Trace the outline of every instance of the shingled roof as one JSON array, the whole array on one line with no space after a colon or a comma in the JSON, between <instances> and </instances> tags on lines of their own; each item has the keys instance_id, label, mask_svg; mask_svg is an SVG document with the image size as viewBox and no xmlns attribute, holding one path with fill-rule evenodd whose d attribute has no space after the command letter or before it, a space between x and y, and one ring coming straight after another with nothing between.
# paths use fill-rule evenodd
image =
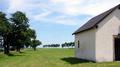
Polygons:
<instances>
[{"instance_id":1,"label":"shingled roof","mask_svg":"<svg viewBox=\"0 0 120 67\"><path fill-rule=\"evenodd\" d=\"M116 9L119 8L120 10L120 4L118 5L113 8L112 8L105 12L95 17L94 17L91 19L85 24L73 33L73 34L77 34L81 32L86 31L95 27L103 20L105 19L103 18L105 18L110 14Z\"/></svg>"}]
</instances>

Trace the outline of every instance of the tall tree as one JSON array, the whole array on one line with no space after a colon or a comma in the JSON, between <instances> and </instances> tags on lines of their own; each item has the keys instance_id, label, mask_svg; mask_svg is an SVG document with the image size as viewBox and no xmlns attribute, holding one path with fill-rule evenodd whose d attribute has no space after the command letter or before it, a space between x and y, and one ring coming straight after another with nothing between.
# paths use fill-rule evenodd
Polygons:
<instances>
[{"instance_id":1,"label":"tall tree","mask_svg":"<svg viewBox=\"0 0 120 67\"><path fill-rule=\"evenodd\" d=\"M10 38L9 40L11 31L12 27L11 29L11 24L9 23L7 17L6 19L6 14L2 12L0 12L0 34L3 38L4 44L3 43L4 51L5 54L9 54L9 48L11 41L11 40Z\"/></svg>"},{"instance_id":2,"label":"tall tree","mask_svg":"<svg viewBox=\"0 0 120 67\"><path fill-rule=\"evenodd\" d=\"M11 21L13 26L11 27L13 27L14 39L15 39L14 43L16 47L16 49L19 53L21 48L22 47L23 47L25 43L25 41L27 37L26 38L26 33L29 27L29 26L28 22L29 24L28 20L29 21L26 15L23 13L19 11L18 11L14 13L13 13L10 19Z\"/></svg>"}]
</instances>

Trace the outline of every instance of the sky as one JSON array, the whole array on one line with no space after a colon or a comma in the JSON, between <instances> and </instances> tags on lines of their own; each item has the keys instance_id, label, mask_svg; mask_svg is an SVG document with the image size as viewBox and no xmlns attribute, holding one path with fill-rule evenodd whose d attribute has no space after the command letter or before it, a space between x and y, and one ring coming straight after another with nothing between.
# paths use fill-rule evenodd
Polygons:
<instances>
[{"instance_id":1,"label":"sky","mask_svg":"<svg viewBox=\"0 0 120 67\"><path fill-rule=\"evenodd\" d=\"M35 30L36 30L37 38L38 39L44 44L49 44L53 43L60 44L65 42L69 42L74 41L74 36L71 34L84 24L91 18L113 7L119 4L120 4L120 0L0 0L0 11L2 11L6 13L7 15L8 16L13 13L17 11L21 11L25 13L29 19L29 23L31 28Z\"/></svg>"}]
</instances>

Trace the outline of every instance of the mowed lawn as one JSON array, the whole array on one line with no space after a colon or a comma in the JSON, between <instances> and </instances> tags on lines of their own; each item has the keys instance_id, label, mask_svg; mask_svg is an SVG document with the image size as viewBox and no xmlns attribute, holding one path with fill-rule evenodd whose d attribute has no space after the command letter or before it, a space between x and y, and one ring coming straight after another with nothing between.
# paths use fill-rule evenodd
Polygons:
<instances>
[{"instance_id":1,"label":"mowed lawn","mask_svg":"<svg viewBox=\"0 0 120 67\"><path fill-rule=\"evenodd\" d=\"M11 52L15 54L12 56L7 56L2 53L0 53L0 67L120 67L120 62L113 62L101 63L97 63L85 61L74 58L74 49L37 49L37 51L33 51L32 49L24 49L21 54L15 52Z\"/></svg>"}]
</instances>

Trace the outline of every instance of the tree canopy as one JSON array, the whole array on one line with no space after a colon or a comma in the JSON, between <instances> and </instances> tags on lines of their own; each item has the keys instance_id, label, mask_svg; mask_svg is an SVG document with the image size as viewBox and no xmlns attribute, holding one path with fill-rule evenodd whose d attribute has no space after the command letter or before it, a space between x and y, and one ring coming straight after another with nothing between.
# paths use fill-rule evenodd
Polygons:
<instances>
[{"instance_id":1,"label":"tree canopy","mask_svg":"<svg viewBox=\"0 0 120 67\"><path fill-rule=\"evenodd\" d=\"M35 51L36 49L36 47L42 44L39 40L34 39L35 40L32 40L31 48L32 47Z\"/></svg>"},{"instance_id":2,"label":"tree canopy","mask_svg":"<svg viewBox=\"0 0 120 67\"><path fill-rule=\"evenodd\" d=\"M4 42L3 46L4 48L4 52L5 54L9 54L10 48L10 47L14 47L12 48L16 49L16 51L20 52L20 49L26 47L24 46L28 47L31 46L35 48L35 50L37 46L41 44L42 43L38 40L36 40L36 34L35 30L31 29L29 24L29 20L26 15L26 14L20 11L18 11L16 12L12 14L11 13L11 17L7 19L6 16L6 14L2 12L0 12L0 34L3 38Z\"/></svg>"}]
</instances>

